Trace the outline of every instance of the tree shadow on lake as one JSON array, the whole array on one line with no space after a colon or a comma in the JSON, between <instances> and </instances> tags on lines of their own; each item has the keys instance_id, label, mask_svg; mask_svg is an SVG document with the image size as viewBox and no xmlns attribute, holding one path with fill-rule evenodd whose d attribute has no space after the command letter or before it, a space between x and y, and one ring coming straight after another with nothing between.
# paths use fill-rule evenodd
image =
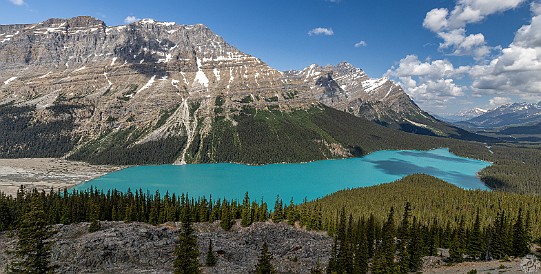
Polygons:
<instances>
[{"instance_id":1,"label":"tree shadow on lake","mask_svg":"<svg viewBox=\"0 0 541 274\"><path fill-rule=\"evenodd\" d=\"M417 173L427 174L441 179L454 184L460 187L470 189L476 189L483 188L484 184L474 175L469 175L454 171L448 171L433 167L427 167L419 166L409 162L395 158L387 160L373 160L368 162L373 163L375 168L389 175L401 176L402 177L412 174L419 174Z\"/></svg>"},{"instance_id":2,"label":"tree shadow on lake","mask_svg":"<svg viewBox=\"0 0 541 274\"><path fill-rule=\"evenodd\" d=\"M456 157L445 156L441 155L437 155L432 153L422 152L404 151L400 151L399 154L407 156L419 157L437 159L437 160L453 162L462 163L470 163L472 160L464 158Z\"/></svg>"}]
</instances>

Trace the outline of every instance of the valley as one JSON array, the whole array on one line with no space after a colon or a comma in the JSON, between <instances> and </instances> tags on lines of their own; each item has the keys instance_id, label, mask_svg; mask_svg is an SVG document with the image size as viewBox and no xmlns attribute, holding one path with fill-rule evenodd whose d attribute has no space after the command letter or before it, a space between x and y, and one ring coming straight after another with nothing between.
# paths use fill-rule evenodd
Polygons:
<instances>
[{"instance_id":1,"label":"valley","mask_svg":"<svg viewBox=\"0 0 541 274\"><path fill-rule=\"evenodd\" d=\"M516 271L519 258L536 251L541 239L541 150L538 143L538 105L510 104L457 124L444 122L420 108L399 83L386 77L374 78L346 61L331 65L312 64L302 69L281 71L240 50L203 24L186 25L143 18L112 27L96 17L80 16L65 19L53 18L34 24L0 25L0 262L1 270L51 259L62 273L112 272L119 273L169 272L199 269L206 273L250 273L264 258L267 241L278 273L319 273L324 269L338 273L404 273L423 271L462 271L471 266L492 270L495 261L505 260L503 269ZM203 257L213 242L218 262L214 267ZM40 252L25 252L25 243L39 242ZM17 249L15 256L6 251Z\"/></svg>"}]
</instances>

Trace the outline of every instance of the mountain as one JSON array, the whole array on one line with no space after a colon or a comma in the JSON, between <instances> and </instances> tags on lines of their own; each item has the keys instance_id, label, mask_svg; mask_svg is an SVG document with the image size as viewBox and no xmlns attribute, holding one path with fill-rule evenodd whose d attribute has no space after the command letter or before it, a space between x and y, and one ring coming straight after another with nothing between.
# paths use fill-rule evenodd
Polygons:
<instances>
[{"instance_id":1,"label":"mountain","mask_svg":"<svg viewBox=\"0 0 541 274\"><path fill-rule=\"evenodd\" d=\"M503 105L493 110L491 110L483 114L460 123L459 125L467 127L472 127L493 129L494 128L533 124L541 122L541 102L532 104L528 103L516 103Z\"/></svg>"},{"instance_id":2,"label":"mountain","mask_svg":"<svg viewBox=\"0 0 541 274\"><path fill-rule=\"evenodd\" d=\"M430 135L468 138L477 136L446 125L419 109L400 87L387 79L370 79L363 71L345 63L323 68L315 65L302 71L279 72L258 59L237 49L203 25L183 25L146 19L124 26L108 26L102 21L86 15L69 19L50 19L41 23L0 26L0 128L0 157L62 157L94 163L137 164L155 163L224 162L264 163L287 161L303 161L356 155L379 149L429 147L429 141L420 146L417 137L403 134L371 123L365 118L393 128ZM345 114L334 109L342 110L360 117Z\"/></svg>"},{"instance_id":3,"label":"mountain","mask_svg":"<svg viewBox=\"0 0 541 274\"><path fill-rule=\"evenodd\" d=\"M403 90L401 86L386 78L370 78L362 69L356 68L345 61L334 66L328 65L324 67L314 64L300 71L288 71L284 73L290 79L296 79L310 86L310 90L321 103L334 108L375 122L388 127L408 132L426 135L448 137L471 140L480 140L484 138L443 122L419 108Z\"/></svg>"},{"instance_id":4,"label":"mountain","mask_svg":"<svg viewBox=\"0 0 541 274\"><path fill-rule=\"evenodd\" d=\"M469 109L461 112L458 114L462 117L467 119L471 119L482 115L490 111L485 109L475 107L477 108L475 108Z\"/></svg>"}]
</instances>

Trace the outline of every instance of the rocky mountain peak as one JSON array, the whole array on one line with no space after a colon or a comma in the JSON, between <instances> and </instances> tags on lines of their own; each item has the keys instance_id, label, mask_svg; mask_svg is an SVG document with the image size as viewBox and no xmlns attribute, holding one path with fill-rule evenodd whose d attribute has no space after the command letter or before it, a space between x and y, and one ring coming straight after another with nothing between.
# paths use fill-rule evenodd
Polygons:
<instances>
[{"instance_id":1,"label":"rocky mountain peak","mask_svg":"<svg viewBox=\"0 0 541 274\"><path fill-rule=\"evenodd\" d=\"M102 28L102 29L106 27L106 25L104 21L95 18L90 16L77 16L69 19L55 18L48 19L42 22L34 25L38 27L57 28L62 28L66 30L73 29L89 28L93 27Z\"/></svg>"}]
</instances>

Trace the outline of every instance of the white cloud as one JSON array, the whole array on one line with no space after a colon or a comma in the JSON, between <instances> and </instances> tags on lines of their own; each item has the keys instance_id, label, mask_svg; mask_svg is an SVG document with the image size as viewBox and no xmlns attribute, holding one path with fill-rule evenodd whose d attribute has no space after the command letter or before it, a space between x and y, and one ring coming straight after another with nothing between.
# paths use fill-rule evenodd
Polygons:
<instances>
[{"instance_id":1,"label":"white cloud","mask_svg":"<svg viewBox=\"0 0 541 274\"><path fill-rule=\"evenodd\" d=\"M490 53L490 49L487 45L483 34L471 34L466 36L466 31L462 28L459 29L451 30L447 32L439 32L438 36L444 40L444 42L440 44L439 49L452 49L452 54L460 56L465 55L469 55L473 56L477 59L480 59Z\"/></svg>"},{"instance_id":2,"label":"white cloud","mask_svg":"<svg viewBox=\"0 0 541 274\"><path fill-rule=\"evenodd\" d=\"M429 29L434 32L438 32L443 29L447 27L448 23L446 17L447 19L448 14L448 10L444 8L440 8L442 9L434 9L428 12L424 20L423 25L425 28Z\"/></svg>"},{"instance_id":3,"label":"white cloud","mask_svg":"<svg viewBox=\"0 0 541 274\"><path fill-rule=\"evenodd\" d=\"M460 96L464 95L463 87L459 86L454 83L453 79L440 79L433 81L434 80L429 80L414 87L407 88L407 93L414 98L415 101L420 104L427 104L434 107L442 107L451 100L453 100Z\"/></svg>"},{"instance_id":4,"label":"white cloud","mask_svg":"<svg viewBox=\"0 0 541 274\"><path fill-rule=\"evenodd\" d=\"M434 107L442 107L448 102L464 95L464 90L467 88L456 84L454 78L461 78L469 69L469 67L465 67L454 68L453 64L447 60L427 60L423 62L419 60L417 56L413 55L409 55L401 60L397 68L394 67L386 72L386 76L397 80L408 94L413 97L416 102L422 105L425 104Z\"/></svg>"},{"instance_id":5,"label":"white cloud","mask_svg":"<svg viewBox=\"0 0 541 274\"><path fill-rule=\"evenodd\" d=\"M432 61L428 60L425 62L421 62L416 55L409 55L400 60L399 66L396 68L394 67L386 72L386 77L419 77L423 80L431 80L447 78L457 75L461 75L469 69L468 67L460 67L456 69L450 61L446 60L436 60Z\"/></svg>"},{"instance_id":6,"label":"white cloud","mask_svg":"<svg viewBox=\"0 0 541 274\"><path fill-rule=\"evenodd\" d=\"M451 12L445 8L433 9L427 13L423 22L423 26L435 33L445 41L440 44L440 49L449 49L453 55L469 55L474 56L477 60L489 55L491 48L487 46L483 33L466 35L465 25L482 21L488 16L492 14L506 11L517 7L527 0L459 0Z\"/></svg>"},{"instance_id":7,"label":"white cloud","mask_svg":"<svg viewBox=\"0 0 541 274\"><path fill-rule=\"evenodd\" d=\"M498 97L494 97L491 99L489 101L490 106L495 107L502 106L500 105L508 104L512 103L512 99L508 97L502 97L496 96Z\"/></svg>"},{"instance_id":8,"label":"white cloud","mask_svg":"<svg viewBox=\"0 0 541 274\"><path fill-rule=\"evenodd\" d=\"M15 5L21 6L25 4L25 1L23 0L10 0L11 3Z\"/></svg>"},{"instance_id":9,"label":"white cloud","mask_svg":"<svg viewBox=\"0 0 541 274\"><path fill-rule=\"evenodd\" d=\"M319 27L313 29L308 32L308 35L312 36L319 35L331 36L334 35L332 28L325 28Z\"/></svg>"},{"instance_id":10,"label":"white cloud","mask_svg":"<svg viewBox=\"0 0 541 274\"><path fill-rule=\"evenodd\" d=\"M134 16L130 15L131 16L127 16L124 20L125 23L128 24L129 24L139 21L140 19Z\"/></svg>"},{"instance_id":11,"label":"white cloud","mask_svg":"<svg viewBox=\"0 0 541 274\"><path fill-rule=\"evenodd\" d=\"M506 48L502 49L500 54L489 63L485 65L480 65L472 67L470 74L474 91L479 94L491 94L503 96L514 94L526 100L541 100L541 17L538 5L535 4L531 6L533 15L530 24L522 26L516 33L513 42Z\"/></svg>"},{"instance_id":12,"label":"white cloud","mask_svg":"<svg viewBox=\"0 0 541 274\"><path fill-rule=\"evenodd\" d=\"M361 41L357 43L353 46L358 48L367 46L367 43L365 41Z\"/></svg>"}]
</instances>

